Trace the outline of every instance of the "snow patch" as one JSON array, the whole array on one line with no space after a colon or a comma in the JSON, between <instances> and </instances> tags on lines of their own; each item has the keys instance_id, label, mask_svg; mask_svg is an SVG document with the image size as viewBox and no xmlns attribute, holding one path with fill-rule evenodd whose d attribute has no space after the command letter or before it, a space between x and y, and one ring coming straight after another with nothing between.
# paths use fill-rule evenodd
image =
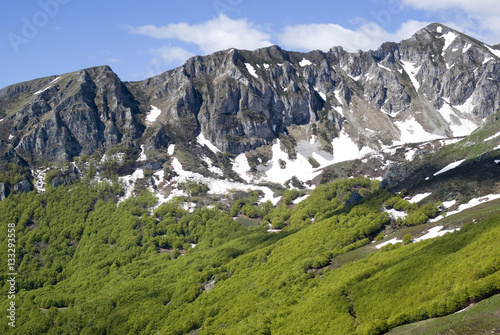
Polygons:
<instances>
[{"instance_id":1,"label":"snow patch","mask_svg":"<svg viewBox=\"0 0 500 335\"><path fill-rule=\"evenodd\" d=\"M456 161L449 164L434 174L433 176L436 176L440 174L444 173L457 167L466 160L464 159L465 160Z\"/></svg>"},{"instance_id":2,"label":"snow patch","mask_svg":"<svg viewBox=\"0 0 500 335\"><path fill-rule=\"evenodd\" d=\"M269 64L265 63L263 65L265 69L267 69L271 66Z\"/></svg>"},{"instance_id":3,"label":"snow patch","mask_svg":"<svg viewBox=\"0 0 500 335\"><path fill-rule=\"evenodd\" d=\"M175 146L175 144L171 144L168 146L167 153L170 157L171 156L174 154Z\"/></svg>"},{"instance_id":4,"label":"snow patch","mask_svg":"<svg viewBox=\"0 0 500 335\"><path fill-rule=\"evenodd\" d=\"M205 138L202 132L200 132L196 139L198 143L202 146L206 146L215 154L216 154L221 151L214 145L208 140Z\"/></svg>"},{"instance_id":5,"label":"snow patch","mask_svg":"<svg viewBox=\"0 0 500 335\"><path fill-rule=\"evenodd\" d=\"M424 235L420 237L413 239L414 242L420 242L420 241L429 239L442 236L448 233L452 233L461 230L458 228L450 230L442 230L443 226L437 226L428 230L427 234Z\"/></svg>"},{"instance_id":6,"label":"snow patch","mask_svg":"<svg viewBox=\"0 0 500 335\"><path fill-rule=\"evenodd\" d=\"M256 72L254 67L249 63L245 63L245 65L249 74L256 78L258 78L258 76Z\"/></svg>"},{"instance_id":7,"label":"snow patch","mask_svg":"<svg viewBox=\"0 0 500 335\"><path fill-rule=\"evenodd\" d=\"M467 44L463 47L462 52L462 53L466 53L472 46L473 45L469 43L465 43Z\"/></svg>"},{"instance_id":8,"label":"snow patch","mask_svg":"<svg viewBox=\"0 0 500 335\"><path fill-rule=\"evenodd\" d=\"M312 62L304 58L299 62L300 67L301 66L302 67L310 65L312 65Z\"/></svg>"},{"instance_id":9,"label":"snow patch","mask_svg":"<svg viewBox=\"0 0 500 335\"><path fill-rule=\"evenodd\" d=\"M269 224L269 229L267 229L267 232L270 233L277 233L281 231L281 229L273 229L271 224Z\"/></svg>"},{"instance_id":10,"label":"snow patch","mask_svg":"<svg viewBox=\"0 0 500 335\"><path fill-rule=\"evenodd\" d=\"M415 76L417 75L421 67L422 66L417 67L415 63L413 63L406 61L401 60L402 65L405 71L408 75L417 93L420 87L420 84L416 78Z\"/></svg>"},{"instance_id":11,"label":"snow patch","mask_svg":"<svg viewBox=\"0 0 500 335\"><path fill-rule=\"evenodd\" d=\"M213 173L219 176L223 176L223 174L222 170L218 167L214 166L212 162L209 157L205 156L201 159L208 165L208 170Z\"/></svg>"},{"instance_id":12,"label":"snow patch","mask_svg":"<svg viewBox=\"0 0 500 335\"><path fill-rule=\"evenodd\" d=\"M381 68L386 70L390 72L392 72L392 70L391 69L384 66L379 63L377 65Z\"/></svg>"},{"instance_id":13,"label":"snow patch","mask_svg":"<svg viewBox=\"0 0 500 335\"><path fill-rule=\"evenodd\" d=\"M140 148L141 148L141 152L137 160L137 162L146 161L147 159L147 157L145 153L144 145L141 145Z\"/></svg>"},{"instance_id":14,"label":"snow patch","mask_svg":"<svg viewBox=\"0 0 500 335\"><path fill-rule=\"evenodd\" d=\"M373 151L370 147L364 147L360 150L357 145L350 137L344 129L343 129L338 137L334 138L332 142L334 156L333 160L330 164L338 163L340 162L357 159Z\"/></svg>"},{"instance_id":15,"label":"snow patch","mask_svg":"<svg viewBox=\"0 0 500 335\"><path fill-rule=\"evenodd\" d=\"M419 150L415 148L412 149L410 149L405 152L405 158L406 160L411 162L414 159L416 152Z\"/></svg>"},{"instance_id":16,"label":"snow patch","mask_svg":"<svg viewBox=\"0 0 500 335\"><path fill-rule=\"evenodd\" d=\"M446 201L442 202L442 206L445 208L449 208L453 206L456 202L456 200L452 200L450 201Z\"/></svg>"},{"instance_id":17,"label":"snow patch","mask_svg":"<svg viewBox=\"0 0 500 335\"><path fill-rule=\"evenodd\" d=\"M407 214L405 211L399 211L393 208L392 209L388 209L384 208L383 211L384 212L388 213L391 218L395 220L399 219L400 218L404 220L406 218Z\"/></svg>"},{"instance_id":18,"label":"snow patch","mask_svg":"<svg viewBox=\"0 0 500 335\"><path fill-rule=\"evenodd\" d=\"M253 190L261 191L264 193L264 197L259 201L262 202L271 201L275 205L280 199L280 197L274 197L274 193L270 188L263 186L248 185L242 183L208 177L206 177L198 173L184 170L177 158L173 158L172 163L172 167L177 174L170 183L170 185L177 184L189 180L206 185L209 189L208 194L216 194L223 195L234 190L244 191ZM185 195L178 191L174 196L181 195ZM173 197L171 193L169 198Z\"/></svg>"},{"instance_id":19,"label":"snow patch","mask_svg":"<svg viewBox=\"0 0 500 335\"><path fill-rule=\"evenodd\" d=\"M54 83L58 81L61 77L57 77L51 81L48 86L43 89L38 91L33 94L36 95L37 95L51 88Z\"/></svg>"},{"instance_id":20,"label":"snow patch","mask_svg":"<svg viewBox=\"0 0 500 335\"><path fill-rule=\"evenodd\" d=\"M445 39L445 43L443 49L443 51L449 48L450 45L454 42L457 37L457 35L453 32L449 31L451 32L448 32L442 36L440 37Z\"/></svg>"},{"instance_id":21,"label":"snow patch","mask_svg":"<svg viewBox=\"0 0 500 335\"><path fill-rule=\"evenodd\" d=\"M402 243L402 240L396 239L398 238L394 238L390 240L382 243L376 246L377 249L379 249L387 245L392 244Z\"/></svg>"},{"instance_id":22,"label":"snow patch","mask_svg":"<svg viewBox=\"0 0 500 335\"><path fill-rule=\"evenodd\" d=\"M144 178L144 174L143 169L137 169L130 175L123 176L118 178L119 181L122 182L125 193L123 197L119 199L119 203L130 197L135 187L135 184L138 179L142 179Z\"/></svg>"},{"instance_id":23,"label":"snow patch","mask_svg":"<svg viewBox=\"0 0 500 335\"><path fill-rule=\"evenodd\" d=\"M460 118L454 111L452 107L447 103L446 103L438 110L442 117L448 122L451 129L454 137L458 137L470 135L477 127L473 122L469 120L464 118ZM462 109L466 110L470 110L474 107L467 102L461 106ZM453 120L458 120L458 124L457 122Z\"/></svg>"},{"instance_id":24,"label":"snow patch","mask_svg":"<svg viewBox=\"0 0 500 335\"><path fill-rule=\"evenodd\" d=\"M443 27L439 26L436 28L437 33L441 34L442 33Z\"/></svg>"},{"instance_id":25,"label":"snow patch","mask_svg":"<svg viewBox=\"0 0 500 335\"><path fill-rule=\"evenodd\" d=\"M45 192L45 183L46 173L51 169L49 168L45 168L47 169L39 170L40 169L34 170L30 169L34 179L33 181L33 185L37 191L42 193Z\"/></svg>"},{"instance_id":26,"label":"snow patch","mask_svg":"<svg viewBox=\"0 0 500 335\"><path fill-rule=\"evenodd\" d=\"M146 121L152 122L156 121L156 120L161 113L161 111L160 109L156 107L151 105L151 111L147 113L146 117Z\"/></svg>"},{"instance_id":27,"label":"snow patch","mask_svg":"<svg viewBox=\"0 0 500 335\"><path fill-rule=\"evenodd\" d=\"M14 137L14 135L10 134L8 138L8 140L12 140Z\"/></svg>"},{"instance_id":28,"label":"snow patch","mask_svg":"<svg viewBox=\"0 0 500 335\"><path fill-rule=\"evenodd\" d=\"M493 48L487 45L485 45L488 50L497 57L500 58L500 50L493 49Z\"/></svg>"},{"instance_id":29,"label":"snow patch","mask_svg":"<svg viewBox=\"0 0 500 335\"><path fill-rule=\"evenodd\" d=\"M447 216L453 215L461 212L467 209L469 209L484 203L498 199L500 199L500 194L491 194L482 197L476 198L471 199L468 203L460 205L457 210L449 212L447 212ZM434 222L438 221L444 217L441 215L429 221Z\"/></svg>"},{"instance_id":30,"label":"snow patch","mask_svg":"<svg viewBox=\"0 0 500 335\"><path fill-rule=\"evenodd\" d=\"M412 197L409 201L409 202L413 203L417 203L424 199L425 198L432 194L431 192L427 193L418 194Z\"/></svg>"},{"instance_id":31,"label":"snow patch","mask_svg":"<svg viewBox=\"0 0 500 335\"><path fill-rule=\"evenodd\" d=\"M429 133L423 129L422 124L418 123L414 117L412 117L408 120L404 121L396 121L395 124L400 130L401 134L400 141L404 143L415 143L428 141L435 140L441 138L441 136Z\"/></svg>"},{"instance_id":32,"label":"snow patch","mask_svg":"<svg viewBox=\"0 0 500 335\"><path fill-rule=\"evenodd\" d=\"M496 134L485 139L484 138L484 142L487 142L494 139L498 137L500 137L500 132L498 133L496 133Z\"/></svg>"},{"instance_id":33,"label":"snow patch","mask_svg":"<svg viewBox=\"0 0 500 335\"><path fill-rule=\"evenodd\" d=\"M318 88L314 88L314 89L320 96L325 102L326 100L326 94L319 91Z\"/></svg>"},{"instance_id":34,"label":"snow patch","mask_svg":"<svg viewBox=\"0 0 500 335\"><path fill-rule=\"evenodd\" d=\"M306 195L299 197L292 201L292 203L296 205L302 201L309 197L309 194L306 194Z\"/></svg>"}]
</instances>

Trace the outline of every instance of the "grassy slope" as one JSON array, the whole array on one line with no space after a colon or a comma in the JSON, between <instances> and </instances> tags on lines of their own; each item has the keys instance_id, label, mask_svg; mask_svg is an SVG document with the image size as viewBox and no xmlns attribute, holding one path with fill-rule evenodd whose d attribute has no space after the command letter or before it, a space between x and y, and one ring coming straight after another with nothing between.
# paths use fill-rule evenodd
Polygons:
<instances>
[{"instance_id":1,"label":"grassy slope","mask_svg":"<svg viewBox=\"0 0 500 335\"><path fill-rule=\"evenodd\" d=\"M387 333L389 335L443 335L452 334L457 335L496 334L500 334L500 294L496 295L471 306L465 310L459 313L453 314L443 317L430 319L399 327L392 330Z\"/></svg>"}]
</instances>

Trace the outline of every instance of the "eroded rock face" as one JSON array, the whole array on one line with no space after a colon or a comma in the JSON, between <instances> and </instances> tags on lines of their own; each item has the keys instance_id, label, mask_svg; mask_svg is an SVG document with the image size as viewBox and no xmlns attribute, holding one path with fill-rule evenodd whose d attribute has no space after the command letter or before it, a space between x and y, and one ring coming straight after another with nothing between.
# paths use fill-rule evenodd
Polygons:
<instances>
[{"instance_id":1,"label":"eroded rock face","mask_svg":"<svg viewBox=\"0 0 500 335\"><path fill-rule=\"evenodd\" d=\"M469 37L442 25L432 24L401 43L386 43L374 51L349 53L337 46L327 52L313 51L308 53L288 52L276 46L253 51L237 50L221 51L208 56L191 58L183 66L140 82L124 83L106 66L87 69L63 75L43 78L0 89L0 155L9 161L26 162L30 165L67 161L78 155L88 155L121 145L137 148L143 143L148 152L164 153L171 143L183 142L188 146L201 133L221 151L238 154L270 143L293 126L311 125L326 149L342 130L360 147L379 149L383 146L418 139L415 134L422 133L436 137L451 137L463 135L482 123L485 117L500 108L500 88L497 84L500 76L498 51ZM154 120L145 118L154 106L162 111Z\"/></svg>"}]
</instances>

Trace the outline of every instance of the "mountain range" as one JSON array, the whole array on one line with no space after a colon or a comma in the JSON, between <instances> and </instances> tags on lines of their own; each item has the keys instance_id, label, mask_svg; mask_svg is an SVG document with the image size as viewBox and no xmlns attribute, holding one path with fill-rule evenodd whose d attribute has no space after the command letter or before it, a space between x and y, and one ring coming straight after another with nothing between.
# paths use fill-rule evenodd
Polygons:
<instances>
[{"instance_id":1,"label":"mountain range","mask_svg":"<svg viewBox=\"0 0 500 335\"><path fill-rule=\"evenodd\" d=\"M190 58L184 65L140 82L124 82L106 65L24 82L0 89L0 210L0 234L7 244L7 227L15 226L17 334L383 334L499 333L500 279L498 256L500 183L500 45L488 45L440 23L433 23L399 43L385 42L377 50L348 53L341 46L324 51L292 52L273 46L252 51L232 49ZM7 271L0 273L1 286L9 288ZM13 303L4 298L0 301L3 311ZM8 257L6 248L0 250L3 259ZM4 333L13 329L1 324Z\"/></svg>"},{"instance_id":2,"label":"mountain range","mask_svg":"<svg viewBox=\"0 0 500 335\"><path fill-rule=\"evenodd\" d=\"M30 169L16 185L4 183L4 190L41 188L45 173L59 164L90 156L96 161L98 171L104 168L104 162L113 162L118 175L140 176L146 170L160 173L148 185L167 198L179 184L174 175L181 176L185 170L196 174L185 177L208 185L213 191L246 185L275 184L282 187L294 182L301 187L312 187L327 166L349 160L375 158L384 152L405 144L464 137L483 125L486 119L500 108L499 64L500 50L436 22L424 28L402 43L386 43L374 51L349 53L336 46L327 52L315 51L307 53L289 52L275 46L252 51L231 49L189 59L183 66L139 82L123 82L107 65L15 84L0 90L0 169L6 172L10 163ZM55 179L54 184L67 183L86 172L75 165L74 169L65 168L65 177ZM375 178L383 177L389 161L386 156L365 175ZM232 185L216 185L218 181L235 181ZM161 173L161 169L171 171L170 178Z\"/></svg>"}]
</instances>

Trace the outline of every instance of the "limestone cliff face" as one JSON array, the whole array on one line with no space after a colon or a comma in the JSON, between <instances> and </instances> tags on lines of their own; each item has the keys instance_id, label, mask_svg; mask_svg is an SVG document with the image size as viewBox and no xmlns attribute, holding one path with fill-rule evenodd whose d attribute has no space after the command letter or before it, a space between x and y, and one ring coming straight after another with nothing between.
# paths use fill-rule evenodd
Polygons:
<instances>
[{"instance_id":1,"label":"limestone cliff face","mask_svg":"<svg viewBox=\"0 0 500 335\"><path fill-rule=\"evenodd\" d=\"M2 151L7 151L13 148L16 154L31 165L46 162L62 162L67 161L78 155L91 154L96 151L101 151L123 142L132 142L142 135L144 127L136 117L140 112L137 102L125 86L108 66L104 66L58 76L44 78L5 88L0 91L0 110L5 116L2 122Z\"/></svg>"},{"instance_id":2,"label":"limestone cliff face","mask_svg":"<svg viewBox=\"0 0 500 335\"><path fill-rule=\"evenodd\" d=\"M170 143L184 143L187 147L201 133L221 151L237 154L269 144L282 134L289 134L290 127L297 127L308 133L302 137L316 135L325 150L332 151L331 141L342 132L358 145L376 150L386 145L417 140L420 133L432 138L464 136L480 125L486 117L500 108L500 50L439 24L432 24L400 43L386 43L374 51L348 53L339 46L326 52L314 51L308 53L288 52L276 46L250 51L232 49L189 59L183 66L139 82L123 82L106 66L87 69L67 74L38 79L0 89L0 153L2 170L9 161L19 165L37 166L47 163L70 161L76 156L100 153L118 146L139 148L142 143L149 153L165 153ZM153 118L147 117L155 107L161 112Z\"/></svg>"}]
</instances>

